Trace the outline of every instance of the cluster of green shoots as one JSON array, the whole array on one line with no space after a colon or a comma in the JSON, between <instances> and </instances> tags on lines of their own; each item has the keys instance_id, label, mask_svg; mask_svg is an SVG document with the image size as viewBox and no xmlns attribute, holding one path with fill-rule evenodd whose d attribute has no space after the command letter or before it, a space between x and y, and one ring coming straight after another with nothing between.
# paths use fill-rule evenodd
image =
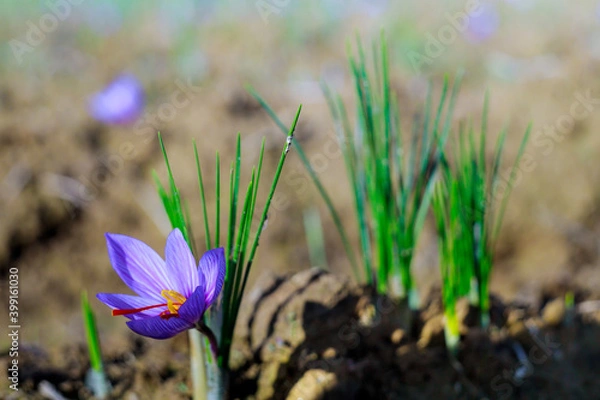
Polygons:
<instances>
[{"instance_id":1,"label":"cluster of green shoots","mask_svg":"<svg viewBox=\"0 0 600 400\"><path fill-rule=\"evenodd\" d=\"M434 107L430 90L423 112L423 117L414 121L409 143L404 143L405 138L401 129L399 106L391 88L388 65L387 46L382 38L380 45L374 44L372 50L372 62L375 73L370 75L364 48L358 43L358 57L350 57L350 66L356 93L356 123L351 123L345 106L340 95L335 95L323 84L323 89L334 121L339 143L343 153L353 200L359 236L359 257L363 272L359 273L358 261L345 229L329 195L311 166L300 146L295 142L297 151L309 174L326 204L341 238L357 279L375 287L379 293L406 300L412 309L419 309L419 296L411 271L412 262L418 239L423 229L434 191L434 179L443 148L450 132L452 112L456 98L458 85L451 90L446 79L439 102ZM250 93L259 101L283 132L288 131L266 102L251 88Z\"/></svg>"},{"instance_id":2,"label":"cluster of green shoots","mask_svg":"<svg viewBox=\"0 0 600 400\"><path fill-rule=\"evenodd\" d=\"M504 215L511 185L501 180L499 175L507 130L501 132L494 147L492 159L488 163L486 142L487 134L487 98L485 99L481 129L478 133L472 128L459 131L452 159L447 153L442 160L438 181L432 203L440 244L440 266L442 278L442 292L446 322L446 340L449 350L455 352L459 337L459 327L456 314L456 300L467 296L470 302L480 313L480 326L487 328L490 322L490 306L489 289L490 275L494 259L494 250ZM530 131L530 126L524 136L509 177L513 176L524 150Z\"/></svg>"},{"instance_id":3,"label":"cluster of green shoots","mask_svg":"<svg viewBox=\"0 0 600 400\"><path fill-rule=\"evenodd\" d=\"M448 349L454 352L459 338L455 304L460 297L467 296L480 312L482 327L489 325L489 279L494 257L494 247L503 218L512 181L507 182L501 197L497 190L501 160L507 131L500 133L490 164L486 157L486 130L487 98L484 107L484 115L481 131L476 134L472 129L460 133L456 148L450 149L453 111L460 83L460 75L451 89L446 78L438 101L434 103L431 87L428 91L422 113L413 119L411 133L405 135L401 128L400 108L390 82L387 47L383 35L381 41L372 45L369 64L362 44L357 40L357 56L349 55L350 70L355 90L355 120L351 121L348 111L340 95L334 94L323 84L323 89L336 129L339 145L342 150L355 209L359 246L353 246L329 195L299 145L295 143L299 155L327 206L358 279L376 288L377 292L406 302L413 311L419 308L419 295L413 278L412 267L415 252L428 215L432 207L439 238L440 264ZM253 89L250 93L258 100L284 133L288 131L268 104ZM529 133L528 128L513 167L517 166ZM359 269L354 248L358 248L362 274Z\"/></svg>"},{"instance_id":4,"label":"cluster of green shoots","mask_svg":"<svg viewBox=\"0 0 600 400\"><path fill-rule=\"evenodd\" d=\"M422 231L433 192L435 175L440 155L439 149L444 147L449 131L457 84L448 99L448 86L446 81L439 102L434 110L429 92L423 112L423 119L414 121L408 144L404 143L397 98L391 94L386 45L383 39L380 46L373 45L372 62L375 73L371 76L362 45L358 44L358 57L350 57L350 67L356 93L356 123L351 123L341 96L332 94L325 85L324 90L334 122L343 154L355 207L360 243L360 255L364 267L366 282L375 286L379 293L385 293L395 298L406 298L410 307L414 309L419 308L419 297L411 272L411 267L418 239Z\"/></svg>"}]
</instances>

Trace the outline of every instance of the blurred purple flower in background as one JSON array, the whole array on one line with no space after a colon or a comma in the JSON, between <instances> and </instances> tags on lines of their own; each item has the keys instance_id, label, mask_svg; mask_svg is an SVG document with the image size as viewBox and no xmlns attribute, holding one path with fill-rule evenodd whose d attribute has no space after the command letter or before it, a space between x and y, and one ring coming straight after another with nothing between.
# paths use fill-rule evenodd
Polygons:
<instances>
[{"instance_id":1,"label":"blurred purple flower in background","mask_svg":"<svg viewBox=\"0 0 600 400\"><path fill-rule=\"evenodd\" d=\"M220 248L207 251L202 257L197 267L192 253L180 230L175 228L168 236L165 251L165 261L146 244L129 236L116 234L106 234L109 257L112 265L119 276L138 296L123 294L101 293L97 294L98 299L113 309L112 316L123 315L130 320L126 323L130 329L141 335L156 339L166 339L186 330L195 328L202 329L202 317L204 313L218 297L224 283L226 264L224 249ZM212 350L216 353L216 344Z\"/></svg>"},{"instance_id":2,"label":"blurred purple flower in background","mask_svg":"<svg viewBox=\"0 0 600 400\"><path fill-rule=\"evenodd\" d=\"M89 111L92 117L101 122L112 125L126 125L135 122L143 112L145 100L144 90L141 84L135 76L127 74L122 74L117 77L107 86L101 91L94 94L89 103Z\"/></svg>"},{"instance_id":3,"label":"blurred purple flower in background","mask_svg":"<svg viewBox=\"0 0 600 400\"><path fill-rule=\"evenodd\" d=\"M360 0L354 4L356 11L362 14L370 17L374 17L379 16L384 14L389 6L389 0Z\"/></svg>"},{"instance_id":4,"label":"blurred purple flower in background","mask_svg":"<svg viewBox=\"0 0 600 400\"><path fill-rule=\"evenodd\" d=\"M468 27L466 33L466 37L473 42L481 42L486 40L492 36L498 29L500 20L498 12L495 6L491 4L482 4L477 12L470 15Z\"/></svg>"}]
</instances>

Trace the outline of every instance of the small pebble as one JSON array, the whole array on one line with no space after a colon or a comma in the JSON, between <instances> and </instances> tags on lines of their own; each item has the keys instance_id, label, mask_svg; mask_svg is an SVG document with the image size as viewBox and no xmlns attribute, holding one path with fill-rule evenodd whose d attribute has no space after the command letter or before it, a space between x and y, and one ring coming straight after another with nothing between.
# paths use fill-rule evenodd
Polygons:
<instances>
[{"instance_id":1,"label":"small pebble","mask_svg":"<svg viewBox=\"0 0 600 400\"><path fill-rule=\"evenodd\" d=\"M328 347L323 353L322 357L325 359L332 359L336 357L337 355L337 353L335 349L331 347Z\"/></svg>"},{"instance_id":2,"label":"small pebble","mask_svg":"<svg viewBox=\"0 0 600 400\"><path fill-rule=\"evenodd\" d=\"M408 345L403 345L396 349L396 356L401 357L405 355L410 353L413 348L411 346L407 344Z\"/></svg>"},{"instance_id":3,"label":"small pebble","mask_svg":"<svg viewBox=\"0 0 600 400\"><path fill-rule=\"evenodd\" d=\"M417 343L419 348L423 349L430 346L440 346L445 343L444 334L444 319L443 315L437 315L426 322L421 332L421 335Z\"/></svg>"},{"instance_id":4,"label":"small pebble","mask_svg":"<svg viewBox=\"0 0 600 400\"><path fill-rule=\"evenodd\" d=\"M405 334L404 330L400 329L397 329L392 333L391 338L392 343L396 345L400 344L400 343L405 336Z\"/></svg>"},{"instance_id":5,"label":"small pebble","mask_svg":"<svg viewBox=\"0 0 600 400\"><path fill-rule=\"evenodd\" d=\"M549 326L559 326L564 321L565 317L565 308L564 299L560 298L557 298L548 303L544 308L542 312L542 318L545 323Z\"/></svg>"},{"instance_id":6,"label":"small pebble","mask_svg":"<svg viewBox=\"0 0 600 400\"><path fill-rule=\"evenodd\" d=\"M376 309L374 305L372 304L367 304L364 308L359 311L359 325L367 327L372 326L374 320L376 315Z\"/></svg>"}]
</instances>

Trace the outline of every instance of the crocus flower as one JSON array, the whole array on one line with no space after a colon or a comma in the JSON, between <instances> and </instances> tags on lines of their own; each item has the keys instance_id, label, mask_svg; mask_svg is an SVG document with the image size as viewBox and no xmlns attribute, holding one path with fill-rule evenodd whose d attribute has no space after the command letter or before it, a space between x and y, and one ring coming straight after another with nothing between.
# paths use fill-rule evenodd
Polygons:
<instances>
[{"instance_id":1,"label":"crocus flower","mask_svg":"<svg viewBox=\"0 0 600 400\"><path fill-rule=\"evenodd\" d=\"M130 329L141 335L156 339L166 339L188 329L197 328L205 332L201 317L218 296L223 285L226 267L224 249L220 248L207 251L202 257L197 268L193 255L180 230L175 228L168 236L165 249L166 262L153 250L141 241L125 235L106 233L106 237L109 257L113 267L119 276L138 296L123 294L98 293L98 299L113 309L113 316L123 315L130 320L126 323Z\"/></svg>"},{"instance_id":2,"label":"crocus flower","mask_svg":"<svg viewBox=\"0 0 600 400\"><path fill-rule=\"evenodd\" d=\"M114 79L112 82L101 91L92 96L89 103L89 111L92 117L101 122L113 125L126 125L135 122L144 110L144 91L142 85L133 75L123 74Z\"/></svg>"},{"instance_id":3,"label":"crocus flower","mask_svg":"<svg viewBox=\"0 0 600 400\"><path fill-rule=\"evenodd\" d=\"M473 42L483 42L489 38L498 30L500 23L500 18L497 10L493 4L481 4L477 12L470 16L469 22L466 34L467 38Z\"/></svg>"}]
</instances>

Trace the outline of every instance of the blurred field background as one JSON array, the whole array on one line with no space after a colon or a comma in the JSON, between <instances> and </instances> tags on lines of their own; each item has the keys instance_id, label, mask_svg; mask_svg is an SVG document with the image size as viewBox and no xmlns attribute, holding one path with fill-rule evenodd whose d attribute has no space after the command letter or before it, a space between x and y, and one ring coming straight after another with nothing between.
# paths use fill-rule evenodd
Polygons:
<instances>
[{"instance_id":1,"label":"blurred field background","mask_svg":"<svg viewBox=\"0 0 600 400\"><path fill-rule=\"evenodd\" d=\"M531 162L521 171L508 208L492 282L492 291L508 299L537 297L541 285L568 280L592 289L600 283L599 261L600 251L600 135L600 7L597 1L564 2L553 0L405 2L355 0L299 1L85 1L50 0L46 2L0 2L0 278L5 281L9 267L19 268L22 345L40 344L49 347L85 340L78 302L81 290L115 292L127 290L109 265L103 233L120 232L144 240L161 254L169 227L153 187L151 170L167 179L155 132L162 131L176 177L196 221L197 242L201 245L201 214L191 141L196 138L206 174L213 176L215 151L221 152L225 172L232 159L236 132L242 133L244 166L255 164L262 136L268 139L263 184L272 176L284 139L274 124L243 88L250 83L289 125L299 102L304 106L297 135L344 218L353 241L358 242L343 162L319 83L322 79L351 102L352 90L346 59L347 44L358 34L367 45L385 30L391 53L391 73L406 126L423 103L428 82L439 92L445 74L452 79L461 68L466 73L455 115L456 126L471 120L479 124L486 89L490 94L490 135L495 136L503 126L509 126L508 166L529 122L533 122L533 135L526 152ZM339 274L352 273L328 212L294 153L287 162L249 284L270 274L302 270L310 266L302 217L305 211L316 206L323 219L328 268ZM87 99L123 71L138 76L147 91L147 106L142 119L128 127L108 127L92 120L86 111ZM431 222L421 240L415 273L423 293L439 279L435 238ZM92 299L104 342L118 341L128 328L97 301ZM485 8L479 17L469 18L466 30L455 24L471 3ZM173 95L183 88L188 103L173 107ZM1 312L0 324L8 326L7 313ZM0 307L6 311L7 295L1 296ZM3 335L0 348L5 348L9 340Z\"/></svg>"}]
</instances>

